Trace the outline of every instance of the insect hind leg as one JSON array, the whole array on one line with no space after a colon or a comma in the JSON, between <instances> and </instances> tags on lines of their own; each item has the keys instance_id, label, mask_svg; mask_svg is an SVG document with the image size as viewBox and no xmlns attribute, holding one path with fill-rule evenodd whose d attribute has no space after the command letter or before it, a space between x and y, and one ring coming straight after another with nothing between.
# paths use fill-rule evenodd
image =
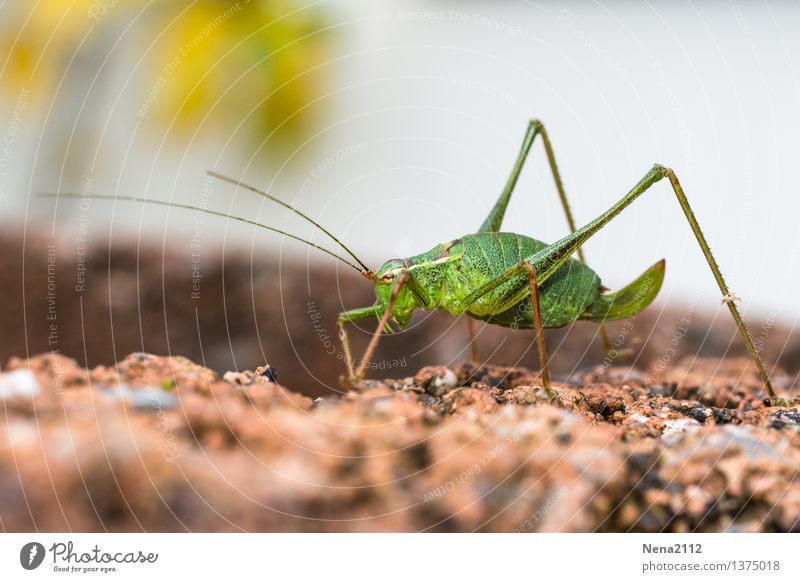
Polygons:
<instances>
[{"instance_id":1,"label":"insect hind leg","mask_svg":"<svg viewBox=\"0 0 800 582\"><path fill-rule=\"evenodd\" d=\"M734 320L749 354L757 369L772 402L784 406L791 406L797 400L779 398L774 389L758 352L755 348L730 291L724 279L675 173L669 168L656 163L628 193L606 211L573 233L550 245L525 260L534 265L538 283L543 283L562 265L566 262L577 249L618 215L634 201L656 183L667 177L669 181L698 244L701 249ZM508 269L505 273L471 292L463 303L468 306L496 288L520 273L521 266L517 265Z\"/></svg>"},{"instance_id":2,"label":"insect hind leg","mask_svg":"<svg viewBox=\"0 0 800 582\"><path fill-rule=\"evenodd\" d=\"M757 369L772 402L782 405L791 405L794 401L778 397L772 385L759 354L755 348L749 333L733 300L729 300L732 295L724 279L680 183L673 170L657 163L626 195L600 216L579 229L574 233L547 247L532 257L532 262L536 265L540 280L547 278L562 264L567 260L572 253L626 208L648 189L663 178L667 178L690 227L723 296L723 301L727 305L749 354Z\"/></svg>"},{"instance_id":3,"label":"insect hind leg","mask_svg":"<svg viewBox=\"0 0 800 582\"><path fill-rule=\"evenodd\" d=\"M773 404L788 406L796 405L796 399L779 398L775 392L758 351L755 346L736 305L734 300L735 296L729 289L724 279L717 263L695 217L680 183L674 171L670 168L662 166L657 166L664 177L667 177L693 233L703 253L722 294L722 302L727 305L749 354L757 369Z\"/></svg>"}]
</instances>

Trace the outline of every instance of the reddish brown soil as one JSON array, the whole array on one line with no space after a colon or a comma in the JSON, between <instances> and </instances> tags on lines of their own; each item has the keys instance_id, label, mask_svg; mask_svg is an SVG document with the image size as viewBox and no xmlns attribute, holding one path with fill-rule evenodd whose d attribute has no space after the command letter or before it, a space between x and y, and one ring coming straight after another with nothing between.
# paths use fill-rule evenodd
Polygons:
<instances>
[{"instance_id":1,"label":"reddish brown soil","mask_svg":"<svg viewBox=\"0 0 800 582\"><path fill-rule=\"evenodd\" d=\"M365 382L361 391L313 400L268 381L256 371L218 375L185 359L133 354L115 366L85 371L64 356L47 354L28 360L12 359L2 377L4 429L0 434L0 520L5 531L53 530L439 531L795 531L800 529L800 410L769 406L747 360L694 360L689 371L669 372L659 383L647 384L641 372L610 367L601 381L588 377L557 385L558 398L551 402L528 370L491 367L424 368L414 378Z\"/></svg>"}]
</instances>

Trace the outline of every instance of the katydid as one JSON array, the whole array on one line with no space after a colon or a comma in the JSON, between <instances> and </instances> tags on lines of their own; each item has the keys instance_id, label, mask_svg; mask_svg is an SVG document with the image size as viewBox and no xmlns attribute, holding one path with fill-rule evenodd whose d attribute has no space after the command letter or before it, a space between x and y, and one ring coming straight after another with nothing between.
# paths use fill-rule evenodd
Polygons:
<instances>
[{"instance_id":1,"label":"katydid","mask_svg":"<svg viewBox=\"0 0 800 582\"><path fill-rule=\"evenodd\" d=\"M548 135L541 121L534 119L529 122L520 151L500 197L477 232L438 245L428 251L412 257L390 259L374 273L346 246L318 223L288 204L254 187L214 172L210 175L254 192L291 210L318 228L340 246L357 264L325 248L275 228L246 219L198 207L143 198L88 195L89 198L117 199L184 208L237 220L285 235L315 247L356 269L375 285L376 300L373 305L342 312L337 319L347 370L347 384L358 386L383 333L392 331L391 323L402 329L408 327L415 309L438 310L514 329L534 329L538 353L541 382L550 397L555 396L551 386L543 329L565 326L580 319L598 323L630 317L640 312L652 302L661 288L665 271L665 260L658 261L630 284L613 293L603 287L597 274L587 266L581 246L654 184L667 178L720 290L772 402L790 406L792 401L778 397L735 303L736 297L728 288L675 173L669 168L656 163L625 196L598 217L580 228L576 228ZM568 235L551 245L523 235L500 231L504 215L520 174L537 135L541 138L570 231ZM354 363L346 325L367 318L377 318L378 324L362 358ZM472 359L477 360L472 324L469 328ZM61 194L66 197L81 198L83 194Z\"/></svg>"}]
</instances>

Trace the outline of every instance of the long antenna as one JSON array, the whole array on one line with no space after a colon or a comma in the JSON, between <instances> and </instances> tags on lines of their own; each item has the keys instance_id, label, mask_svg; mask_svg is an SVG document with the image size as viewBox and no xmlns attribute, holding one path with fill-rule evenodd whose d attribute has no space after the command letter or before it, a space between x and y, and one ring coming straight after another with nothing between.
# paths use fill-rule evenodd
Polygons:
<instances>
[{"instance_id":1,"label":"long antenna","mask_svg":"<svg viewBox=\"0 0 800 582\"><path fill-rule=\"evenodd\" d=\"M309 245L324 252L348 265L368 278L375 277L369 269L363 269L348 260L325 248L302 238L279 229L240 217L204 208L183 204L139 197L73 193L38 193L37 198L57 198L82 199L119 200L149 204L192 210L249 224L280 234Z\"/></svg>"},{"instance_id":2,"label":"long antenna","mask_svg":"<svg viewBox=\"0 0 800 582\"><path fill-rule=\"evenodd\" d=\"M321 225L302 212L287 203L260 189L235 179L210 170L206 173L212 177L251 191L264 197L286 208L309 222L318 228L332 239L356 261L363 269L367 274L372 272L348 247Z\"/></svg>"}]
</instances>

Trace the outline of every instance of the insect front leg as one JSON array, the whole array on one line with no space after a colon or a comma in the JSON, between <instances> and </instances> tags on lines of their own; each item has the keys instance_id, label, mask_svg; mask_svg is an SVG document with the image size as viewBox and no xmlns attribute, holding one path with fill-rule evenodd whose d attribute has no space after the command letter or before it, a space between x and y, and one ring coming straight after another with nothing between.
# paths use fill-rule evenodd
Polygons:
<instances>
[{"instance_id":1,"label":"insect front leg","mask_svg":"<svg viewBox=\"0 0 800 582\"><path fill-rule=\"evenodd\" d=\"M378 315L374 306L355 309L340 313L337 322L339 330L339 336L342 343L344 356L348 377L350 381L355 377L352 353L350 345L349 336L346 329L346 325L357 321Z\"/></svg>"},{"instance_id":2,"label":"insect front leg","mask_svg":"<svg viewBox=\"0 0 800 582\"><path fill-rule=\"evenodd\" d=\"M377 317L379 313L376 306L349 311L340 314L338 324L347 367L349 384L353 387L361 380L379 341L381 335L388 327L388 322L401 291L410 278L409 272L404 271L399 276L371 340L358 366L354 370L349 338L346 331L345 324L358 320L373 316Z\"/></svg>"},{"instance_id":3,"label":"insect front leg","mask_svg":"<svg viewBox=\"0 0 800 582\"><path fill-rule=\"evenodd\" d=\"M369 362L376 348L380 338L387 326L390 317L400 292L409 279L410 275L407 271L403 271L399 276L391 294L390 299L378 324L374 334L351 380L353 384L360 381Z\"/></svg>"}]
</instances>

